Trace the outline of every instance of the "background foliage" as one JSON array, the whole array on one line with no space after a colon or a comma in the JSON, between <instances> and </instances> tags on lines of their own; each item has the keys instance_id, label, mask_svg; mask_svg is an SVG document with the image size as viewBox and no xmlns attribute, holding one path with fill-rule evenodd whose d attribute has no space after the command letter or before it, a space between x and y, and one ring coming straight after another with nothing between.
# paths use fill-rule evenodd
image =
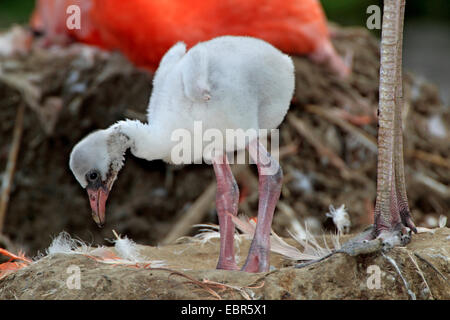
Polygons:
<instances>
[{"instance_id":1,"label":"background foliage","mask_svg":"<svg viewBox=\"0 0 450 320\"><path fill-rule=\"evenodd\" d=\"M367 17L365 13L368 6L374 4L382 5L382 1L372 0L321 0L329 19L343 25L364 25ZM444 21L448 23L450 19L450 1L446 0L408 0L406 14L409 19ZM0 27L6 27L13 23L23 23L27 22L34 6L35 0L0 0Z\"/></svg>"}]
</instances>

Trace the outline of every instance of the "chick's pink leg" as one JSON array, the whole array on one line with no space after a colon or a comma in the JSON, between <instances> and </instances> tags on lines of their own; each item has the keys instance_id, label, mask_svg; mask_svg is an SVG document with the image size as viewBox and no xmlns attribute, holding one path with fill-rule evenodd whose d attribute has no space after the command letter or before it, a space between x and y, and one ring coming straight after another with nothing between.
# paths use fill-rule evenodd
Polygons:
<instances>
[{"instance_id":1,"label":"chick's pink leg","mask_svg":"<svg viewBox=\"0 0 450 320\"><path fill-rule=\"evenodd\" d=\"M257 165L259 177L259 193L258 218L254 237L252 241L248 256L242 270L248 272L268 272L270 265L269 261L270 243L270 235L273 216L275 208L280 196L282 181L282 172L281 168L276 160L272 158L263 145L256 139L249 143L248 148L250 155Z\"/></svg>"},{"instance_id":2,"label":"chick's pink leg","mask_svg":"<svg viewBox=\"0 0 450 320\"><path fill-rule=\"evenodd\" d=\"M235 226L231 218L228 213L236 216L238 210L239 190L227 160L227 155L223 155L213 160L214 169L217 181L216 200L216 206L220 228L220 249L219 260L217 265L217 269L234 270L238 270L235 260L234 247L234 240Z\"/></svg>"}]
</instances>

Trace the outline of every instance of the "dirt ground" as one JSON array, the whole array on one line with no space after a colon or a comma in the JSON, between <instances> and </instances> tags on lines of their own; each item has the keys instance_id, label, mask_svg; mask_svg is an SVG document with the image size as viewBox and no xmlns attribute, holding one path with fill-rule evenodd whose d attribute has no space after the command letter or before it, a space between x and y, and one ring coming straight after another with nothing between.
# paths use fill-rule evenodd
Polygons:
<instances>
[{"instance_id":1,"label":"dirt ground","mask_svg":"<svg viewBox=\"0 0 450 320\"><path fill-rule=\"evenodd\" d=\"M68 167L69 154L74 144L91 131L108 126L126 117L144 119L151 90L152 75L137 69L117 53L107 53L77 45L61 50L45 50L36 48L29 54L0 59L0 170L6 167L18 106L25 103L26 109L20 151L4 228L6 239L0 239L0 246L15 251L22 249L31 258L48 247L52 238L63 230L89 243L106 244L112 229L131 238L139 244L158 245L214 180L212 168L206 165L172 166L159 161L147 162L129 155L108 200L106 227L99 230L91 218L87 196L72 175ZM312 230L335 231L334 224L325 215L331 203L336 207L345 204L348 209L352 224L351 232L356 233L372 222L376 175L376 115L378 96L379 50L378 41L364 29L335 27L333 41L340 54L353 54L353 73L349 79L342 80L304 57L293 57L296 69L296 92L287 118L280 127L281 151L280 161L285 175L280 207L275 214L273 228L280 235L287 236L294 218L309 225ZM409 202L416 225L435 228L440 215L450 217L450 109L442 105L436 87L417 76L406 72L404 79L405 89L404 129L405 133L405 167ZM353 258L337 255L324 264L308 268L315 276L307 276L305 270L281 269L265 276L265 286L257 291L259 297L272 298L373 298L408 298L398 279L385 285L392 290L370 291L357 289L366 273L360 272L366 261L390 268L384 258L379 256ZM177 287L186 279L168 276L167 271L118 269L121 275L98 276L106 266L98 266L87 258L76 257L76 263L82 265L87 276L98 277L92 285L107 288L101 295L92 288L78 293L80 297L153 298L189 297L200 298L203 292L173 292L166 287L157 292L148 291L146 296L133 290L120 296L112 292L127 285L113 280L132 273L138 289L162 281ZM60 256L48 258L9 278L1 294L9 298L31 296L31 291L21 292L20 282L14 283L14 276L36 277L50 272L60 279L64 276L47 267L75 263ZM257 210L256 170L250 167L246 175L236 177L241 191L240 212L255 217ZM260 276L214 271L189 271L191 275L216 279L237 275L242 286L256 284ZM435 298L449 297L436 276L421 263ZM347 265L356 270L354 278L345 278L346 284L326 287L325 283L340 284L335 275ZM403 262L412 271L407 275L416 286L414 292L421 298L423 284L407 258ZM214 205L212 200L201 222L217 223ZM283 279L297 279L287 291L274 276ZM54 279L47 277L43 284L32 284L51 291ZM403 249L395 249L393 255L406 257ZM334 268L332 273L320 274L327 266ZM203 259L210 258L207 251L199 252ZM49 298L62 298L70 296L48 294ZM414 237L426 242L428 234ZM441 246L430 244L430 249L439 250ZM41 265L44 271L30 272ZM278 289L266 292L267 285Z\"/></svg>"},{"instance_id":2,"label":"dirt ground","mask_svg":"<svg viewBox=\"0 0 450 320\"><path fill-rule=\"evenodd\" d=\"M141 253L150 260L163 260L166 264L163 269L141 268L105 265L85 256L59 254L48 256L0 281L0 299L88 299L277 299L413 299L450 299L450 229L442 228L431 234L414 235L412 242L405 248L395 248L385 255L393 259L401 272L404 281L386 257L379 253L355 257L339 254L317 264L300 269L292 268L293 262L285 259L276 253L271 255L271 264L274 270L267 273L251 274L238 271L214 270L219 249L217 238L203 245L186 238L183 243L158 247L140 246ZM71 274L66 270L74 266L80 267L80 289L69 289L67 283ZM240 261L244 261L250 242L246 240L239 245ZM379 268L379 286L373 278L375 268Z\"/></svg>"}]
</instances>

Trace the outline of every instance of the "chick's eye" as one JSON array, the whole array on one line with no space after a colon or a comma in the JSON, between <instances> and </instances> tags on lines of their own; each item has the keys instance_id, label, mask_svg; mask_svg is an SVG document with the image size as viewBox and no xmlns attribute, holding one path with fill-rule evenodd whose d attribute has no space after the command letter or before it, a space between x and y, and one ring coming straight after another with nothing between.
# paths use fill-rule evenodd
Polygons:
<instances>
[{"instance_id":1,"label":"chick's eye","mask_svg":"<svg viewBox=\"0 0 450 320\"><path fill-rule=\"evenodd\" d=\"M94 181L97 179L98 175L96 172L92 172L88 175L89 179L89 180Z\"/></svg>"}]
</instances>

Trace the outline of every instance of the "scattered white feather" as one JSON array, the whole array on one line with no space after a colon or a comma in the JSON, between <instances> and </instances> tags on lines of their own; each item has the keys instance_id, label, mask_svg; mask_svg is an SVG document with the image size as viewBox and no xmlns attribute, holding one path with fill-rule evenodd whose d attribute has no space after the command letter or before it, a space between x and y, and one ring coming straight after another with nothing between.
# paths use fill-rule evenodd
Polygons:
<instances>
[{"instance_id":1,"label":"scattered white feather","mask_svg":"<svg viewBox=\"0 0 450 320\"><path fill-rule=\"evenodd\" d=\"M272 230L271 241L270 243L271 247L271 251L278 253L289 259L297 261L302 260L314 260L319 257L311 255L305 251L303 252L297 248L287 243Z\"/></svg>"},{"instance_id":2,"label":"scattered white feather","mask_svg":"<svg viewBox=\"0 0 450 320\"><path fill-rule=\"evenodd\" d=\"M439 219L439 228L444 228L446 226L447 222L447 217L443 215L441 215Z\"/></svg>"},{"instance_id":3,"label":"scattered white feather","mask_svg":"<svg viewBox=\"0 0 450 320\"><path fill-rule=\"evenodd\" d=\"M296 234L294 235L299 239L306 240L307 238L307 234L305 228L301 225L299 221L295 219L292 219L291 224L291 229L292 234Z\"/></svg>"},{"instance_id":4,"label":"scattered white feather","mask_svg":"<svg viewBox=\"0 0 450 320\"><path fill-rule=\"evenodd\" d=\"M93 247L78 239L73 239L67 232L63 231L56 237L53 240L46 252L47 255L51 255L60 253L65 254L79 254L88 256L95 259L100 262L108 264L117 264L130 265L143 264L155 268L164 266L165 262L161 260L157 260L149 261L144 259L141 255L137 244L127 237L121 238L117 235L117 239L113 241L115 245L114 248L117 253L117 255L109 248L103 246Z\"/></svg>"},{"instance_id":5,"label":"scattered white feather","mask_svg":"<svg viewBox=\"0 0 450 320\"><path fill-rule=\"evenodd\" d=\"M199 227L203 229L199 229L199 233L194 236L194 240L198 240L203 245L210 242L211 239L220 239L219 226L211 224L196 224L192 226L195 227Z\"/></svg>"},{"instance_id":6,"label":"scattered white feather","mask_svg":"<svg viewBox=\"0 0 450 320\"><path fill-rule=\"evenodd\" d=\"M206 229L202 229L199 233L194 236L194 239L198 239L200 241L201 245L203 245L210 242L213 239L220 239L220 233L217 231L209 230L208 232Z\"/></svg>"},{"instance_id":7,"label":"scattered white feather","mask_svg":"<svg viewBox=\"0 0 450 320\"><path fill-rule=\"evenodd\" d=\"M421 96L421 90L425 80L422 76L418 75L414 78L414 79L410 89L411 91L411 100L413 101L417 101Z\"/></svg>"},{"instance_id":8,"label":"scattered white feather","mask_svg":"<svg viewBox=\"0 0 450 320\"><path fill-rule=\"evenodd\" d=\"M114 256L113 252L108 248L104 246L93 247L78 239L72 238L67 232L63 231L58 236L53 239L51 244L47 250L46 248L46 254L51 255L60 253L63 254L79 254L91 256L103 259L106 258L110 258ZM39 256L40 259L44 256Z\"/></svg>"},{"instance_id":9,"label":"scattered white feather","mask_svg":"<svg viewBox=\"0 0 450 320\"><path fill-rule=\"evenodd\" d=\"M12 55L16 53L24 53L28 50L30 41L30 36L25 29L19 26L13 26L10 30L4 33L0 34L0 56L8 56Z\"/></svg>"},{"instance_id":10,"label":"scattered white feather","mask_svg":"<svg viewBox=\"0 0 450 320\"><path fill-rule=\"evenodd\" d=\"M417 232L420 233L429 233L434 234L439 228L443 228L446 226L447 222L447 217L441 214L438 220L435 216L430 216L426 217L425 222L430 228L424 227L417 227Z\"/></svg>"},{"instance_id":11,"label":"scattered white feather","mask_svg":"<svg viewBox=\"0 0 450 320\"><path fill-rule=\"evenodd\" d=\"M195 227L199 227L203 228L199 230L199 233L194 236L194 241L199 241L201 245L203 245L207 243L212 239L220 239L220 234L219 229L221 228L217 225L209 224L197 224L193 226ZM235 259L236 263L239 263L240 257L240 248L239 244L240 244L242 240L240 235L236 232L234 236L234 239L237 249L235 253Z\"/></svg>"},{"instance_id":12,"label":"scattered white feather","mask_svg":"<svg viewBox=\"0 0 450 320\"><path fill-rule=\"evenodd\" d=\"M318 218L310 216L311 217L307 217L304 219L304 223L305 225L312 234L316 235L321 233L322 231L322 224Z\"/></svg>"},{"instance_id":13,"label":"scattered white feather","mask_svg":"<svg viewBox=\"0 0 450 320\"><path fill-rule=\"evenodd\" d=\"M125 236L121 237L113 230L114 235L117 237L113 240L115 249L120 259L115 258L109 259L105 259L101 262L112 264L127 264L131 265L142 264L149 265L154 268L161 267L166 265L165 261L159 260L148 261L141 255L140 250L137 244L132 240Z\"/></svg>"},{"instance_id":14,"label":"scattered white feather","mask_svg":"<svg viewBox=\"0 0 450 320\"><path fill-rule=\"evenodd\" d=\"M305 193L308 194L314 191L313 188L313 183L311 177L298 170L293 170L292 172L293 180L291 184L294 189Z\"/></svg>"},{"instance_id":15,"label":"scattered white feather","mask_svg":"<svg viewBox=\"0 0 450 320\"><path fill-rule=\"evenodd\" d=\"M302 232L300 237L294 233L290 233L293 238L304 248L303 251L287 243L272 230L270 240L270 250L282 255L287 258L293 260L316 260L330 253L334 249L339 249L340 247L338 235L333 238L333 249L329 248L324 236L325 247L320 246L315 237L308 229L308 227L301 227ZM252 238L256 227L252 219L250 221L245 217L236 217L232 216L233 221L238 229L245 234L248 238Z\"/></svg>"},{"instance_id":16,"label":"scattered white feather","mask_svg":"<svg viewBox=\"0 0 450 320\"><path fill-rule=\"evenodd\" d=\"M447 130L445 124L444 124L440 115L435 115L428 119L428 129L431 135L432 135L438 138L445 138L447 135Z\"/></svg>"},{"instance_id":17,"label":"scattered white feather","mask_svg":"<svg viewBox=\"0 0 450 320\"><path fill-rule=\"evenodd\" d=\"M243 215L237 217L230 214L231 217L237 228L242 232L244 237L248 239L252 239L254 236L255 231L256 227L256 223L254 221Z\"/></svg>"},{"instance_id":18,"label":"scattered white feather","mask_svg":"<svg viewBox=\"0 0 450 320\"><path fill-rule=\"evenodd\" d=\"M305 234L300 236L294 232L288 231L292 238L297 242L303 247L303 254L312 258L303 260L313 260L318 259L327 255L334 250L340 249L340 233L335 234L337 235L332 235L331 239L332 243L332 247L330 248L325 238L325 234L322 234L324 245L325 246L321 246L317 240L315 235L310 232L307 226L304 228Z\"/></svg>"},{"instance_id":19,"label":"scattered white feather","mask_svg":"<svg viewBox=\"0 0 450 320\"><path fill-rule=\"evenodd\" d=\"M435 233L437 229L432 229L424 227L417 227L416 230L417 228L417 232L418 234L425 233L429 233L433 234Z\"/></svg>"},{"instance_id":20,"label":"scattered white feather","mask_svg":"<svg viewBox=\"0 0 450 320\"><path fill-rule=\"evenodd\" d=\"M194 239L198 239L202 245L203 244L207 243L212 239L220 239L219 225L209 224L196 224L192 226L195 227L200 227L203 229L199 229L199 233L194 236ZM241 242L241 238L239 234L235 232L234 239L235 241L239 243Z\"/></svg>"},{"instance_id":21,"label":"scattered white feather","mask_svg":"<svg viewBox=\"0 0 450 320\"><path fill-rule=\"evenodd\" d=\"M124 238L119 237L115 240L113 240L115 249L117 252L118 256L124 259L135 262L139 262L143 260L143 259L139 251L139 249L137 245L134 241L126 237L122 237Z\"/></svg>"},{"instance_id":22,"label":"scattered white feather","mask_svg":"<svg viewBox=\"0 0 450 320\"><path fill-rule=\"evenodd\" d=\"M90 249L88 255L96 257L103 259L110 259L115 257L114 253L110 250L110 248L103 246L98 246L100 247Z\"/></svg>"},{"instance_id":23,"label":"scattered white feather","mask_svg":"<svg viewBox=\"0 0 450 320\"><path fill-rule=\"evenodd\" d=\"M437 227L439 223L438 219L434 216L427 216L425 219L425 223L431 228L435 228Z\"/></svg>"},{"instance_id":24,"label":"scattered white feather","mask_svg":"<svg viewBox=\"0 0 450 320\"><path fill-rule=\"evenodd\" d=\"M347 211L345 207L345 204L342 204L339 208L335 209L333 205L329 205L329 212L326 213L326 216L332 218L333 222L338 230L341 234L345 234L349 233L351 227L351 223L348 212Z\"/></svg>"},{"instance_id":25,"label":"scattered white feather","mask_svg":"<svg viewBox=\"0 0 450 320\"><path fill-rule=\"evenodd\" d=\"M332 244L334 249L336 250L341 249L340 237L339 233L335 234L332 234L331 237Z\"/></svg>"},{"instance_id":26,"label":"scattered white feather","mask_svg":"<svg viewBox=\"0 0 450 320\"><path fill-rule=\"evenodd\" d=\"M289 221L290 221L291 227L292 232L296 234L300 239L306 239L306 233L303 226L300 223L296 217L295 211L287 204L282 201L277 202L277 207L281 213L285 214ZM304 219L304 225L307 226L311 233L316 234L320 233L321 229L321 222L315 217L308 217Z\"/></svg>"},{"instance_id":27,"label":"scattered white feather","mask_svg":"<svg viewBox=\"0 0 450 320\"><path fill-rule=\"evenodd\" d=\"M46 252L49 256L50 255L61 253L66 254L85 254L89 252L88 247L85 243L80 240L72 238L67 232L63 231L56 237L52 241L52 242Z\"/></svg>"}]
</instances>

